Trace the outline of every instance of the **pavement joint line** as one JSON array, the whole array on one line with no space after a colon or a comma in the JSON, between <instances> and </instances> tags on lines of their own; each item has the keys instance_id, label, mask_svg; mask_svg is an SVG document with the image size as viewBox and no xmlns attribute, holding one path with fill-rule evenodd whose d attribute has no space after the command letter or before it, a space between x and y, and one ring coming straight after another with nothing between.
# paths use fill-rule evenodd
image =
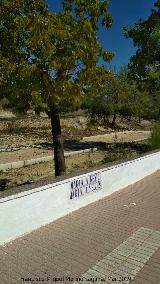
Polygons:
<instances>
[{"instance_id":1,"label":"pavement joint line","mask_svg":"<svg viewBox=\"0 0 160 284\"><path fill-rule=\"evenodd\" d=\"M91 277L97 277L97 279L106 279L105 283L112 283L111 279L112 277L116 279L122 283L130 283L141 270L148 261L152 256L160 247L159 239L160 235L160 231L157 231L142 227L133 234L105 257L99 261L92 267L88 269L88 271L80 277ZM153 243L155 235L158 241L157 245L152 247L152 249L146 247L148 239L151 244ZM133 236L137 236L138 233L139 237L139 241L133 249L132 242L130 244L130 240L132 240ZM123 253L127 255L125 255L120 259L116 259L116 254ZM129 249L126 251L126 242ZM75 284L79 281L73 281L75 282L72 284ZM145 231L145 236L143 235Z\"/></svg>"}]
</instances>

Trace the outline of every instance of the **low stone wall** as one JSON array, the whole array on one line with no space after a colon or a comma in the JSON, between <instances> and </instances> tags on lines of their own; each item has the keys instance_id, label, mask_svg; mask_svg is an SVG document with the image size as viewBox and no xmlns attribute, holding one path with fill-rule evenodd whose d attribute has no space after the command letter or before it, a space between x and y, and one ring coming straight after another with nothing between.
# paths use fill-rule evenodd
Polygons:
<instances>
[{"instance_id":1,"label":"low stone wall","mask_svg":"<svg viewBox=\"0 0 160 284\"><path fill-rule=\"evenodd\" d=\"M54 157L54 155L50 156L46 156L32 159L28 160L23 160L7 163L1 163L0 166L0 170L8 170L12 169L19 168L26 166L40 163L44 162L53 161ZM96 151L99 149L97 148L91 148L87 149L74 151L65 152L64 155L65 157L72 156L84 153L88 153L91 152Z\"/></svg>"},{"instance_id":2,"label":"low stone wall","mask_svg":"<svg viewBox=\"0 0 160 284\"><path fill-rule=\"evenodd\" d=\"M93 202L103 198L108 195L131 184L160 169L160 151L158 151L136 159L128 161L104 168L85 173L50 184L19 193L5 198L0 199L0 244L3 244L32 231L32 230L36 229L61 217Z\"/></svg>"}]
</instances>

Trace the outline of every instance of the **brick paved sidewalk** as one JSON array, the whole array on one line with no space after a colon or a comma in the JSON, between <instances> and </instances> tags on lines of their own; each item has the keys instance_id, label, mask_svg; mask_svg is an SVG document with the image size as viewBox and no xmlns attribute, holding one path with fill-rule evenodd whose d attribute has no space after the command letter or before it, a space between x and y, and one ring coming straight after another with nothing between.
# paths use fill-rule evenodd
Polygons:
<instances>
[{"instance_id":1,"label":"brick paved sidewalk","mask_svg":"<svg viewBox=\"0 0 160 284\"><path fill-rule=\"evenodd\" d=\"M130 278L133 284L160 284L160 175L159 171L137 183L83 208L33 232L10 243L0 247L0 284L43 283L72 283L68 280L72 280L76 283L94 283L87 280L89 279L97 283L129 283ZM77 282L75 277L82 277L83 281Z\"/></svg>"}]
</instances>

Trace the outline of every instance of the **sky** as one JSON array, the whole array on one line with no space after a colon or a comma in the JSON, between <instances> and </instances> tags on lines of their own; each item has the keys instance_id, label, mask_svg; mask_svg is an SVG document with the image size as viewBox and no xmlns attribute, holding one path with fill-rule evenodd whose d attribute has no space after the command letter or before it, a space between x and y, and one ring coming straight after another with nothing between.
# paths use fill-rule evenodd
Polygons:
<instances>
[{"instance_id":1,"label":"sky","mask_svg":"<svg viewBox=\"0 0 160 284\"><path fill-rule=\"evenodd\" d=\"M140 19L145 19L149 16L154 5L155 0L110 0L109 5L109 11L113 17L113 23L112 28L107 30L102 28L100 30L99 37L102 45L106 51L111 51L115 53L114 57L110 64L110 68L117 70L124 64L128 64L130 57L134 54L136 50L131 39L126 39L123 34L122 29L125 26L131 26L135 23ZM61 0L47 0L50 10L55 11L59 11L61 8Z\"/></svg>"}]
</instances>

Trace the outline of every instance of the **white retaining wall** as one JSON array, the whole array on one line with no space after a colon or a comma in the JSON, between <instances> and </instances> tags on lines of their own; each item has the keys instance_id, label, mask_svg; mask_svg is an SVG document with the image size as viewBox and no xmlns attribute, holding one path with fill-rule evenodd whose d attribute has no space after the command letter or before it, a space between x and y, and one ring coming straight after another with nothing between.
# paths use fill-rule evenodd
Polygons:
<instances>
[{"instance_id":1,"label":"white retaining wall","mask_svg":"<svg viewBox=\"0 0 160 284\"><path fill-rule=\"evenodd\" d=\"M31 231L55 220L71 212L89 204L131 184L160 169L160 152L152 153L143 157L98 170L85 174L66 179L62 181L37 188L4 198L0 199L0 245L10 241Z\"/></svg>"}]
</instances>

